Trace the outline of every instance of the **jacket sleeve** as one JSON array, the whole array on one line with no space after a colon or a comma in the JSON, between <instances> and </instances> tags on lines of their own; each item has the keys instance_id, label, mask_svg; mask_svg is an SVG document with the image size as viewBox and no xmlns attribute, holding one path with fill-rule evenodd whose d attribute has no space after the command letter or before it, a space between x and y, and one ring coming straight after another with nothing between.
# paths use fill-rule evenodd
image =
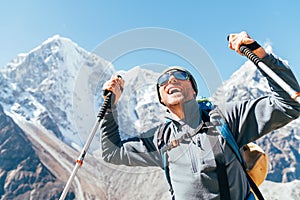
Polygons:
<instances>
[{"instance_id":1,"label":"jacket sleeve","mask_svg":"<svg viewBox=\"0 0 300 200\"><path fill-rule=\"evenodd\" d=\"M240 147L263 136L268 133L285 125L298 117L300 112L300 107L299 103L295 101L275 82L262 71L260 72L267 78L271 91L271 95L252 100L240 102L233 102L219 107L227 122L237 142ZM261 60L269 67L280 77L286 82L296 91L300 91L298 82L287 64L272 55L267 55Z\"/></svg>"},{"instance_id":2,"label":"jacket sleeve","mask_svg":"<svg viewBox=\"0 0 300 200\"><path fill-rule=\"evenodd\" d=\"M161 157L155 146L153 141L155 129L157 128L152 129L138 137L132 138L125 141L121 141L118 125L117 118L117 110L113 108L113 111L108 111L105 116L101 125L101 136L102 156L105 161L111 163L119 165L138 166L161 166Z\"/></svg>"}]
</instances>

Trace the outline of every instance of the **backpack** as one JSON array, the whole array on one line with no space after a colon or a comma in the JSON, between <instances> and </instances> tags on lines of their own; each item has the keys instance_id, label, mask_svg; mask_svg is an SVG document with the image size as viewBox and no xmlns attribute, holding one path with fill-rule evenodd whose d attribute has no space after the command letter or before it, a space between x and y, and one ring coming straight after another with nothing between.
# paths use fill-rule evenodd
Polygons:
<instances>
[{"instance_id":1,"label":"backpack","mask_svg":"<svg viewBox=\"0 0 300 200\"><path fill-rule=\"evenodd\" d=\"M221 126L216 127L216 128L227 142L237 157L241 164L245 172L250 185L252 190L255 194L255 198L253 195L247 199L253 199L257 198L261 200L264 199L258 187L265 179L267 175L268 171L268 159L266 153L256 144L251 142L251 143L244 145L242 149L239 149L237 144L221 113L217 111L221 118ZM175 140L168 142L163 140L169 137L164 135L165 131L170 124L170 121L166 121L166 123L160 128L157 139L157 144L159 148L163 163L163 167L167 181L169 185L169 190L171 193L173 199L175 199L170 177L169 171L167 163L167 151L180 145L180 143L187 138L190 138L199 133L205 128L205 124L210 121L209 112L217 108L206 98L198 100L199 109L202 113L202 121L200 125L191 133L184 134L179 138ZM224 157L225 156L221 155L221 150L213 150L215 155L215 159L217 164L217 171L219 183L223 187L220 187L220 195L224 197L224 199L230 199L229 194L229 190L227 178L227 174L225 170ZM218 138L215 135L214 138Z\"/></svg>"},{"instance_id":2,"label":"backpack","mask_svg":"<svg viewBox=\"0 0 300 200\"><path fill-rule=\"evenodd\" d=\"M246 164L246 168L247 172L257 186L259 186L263 183L267 176L268 170L268 158L265 152L256 144L251 142L243 146L243 156Z\"/></svg>"}]
</instances>

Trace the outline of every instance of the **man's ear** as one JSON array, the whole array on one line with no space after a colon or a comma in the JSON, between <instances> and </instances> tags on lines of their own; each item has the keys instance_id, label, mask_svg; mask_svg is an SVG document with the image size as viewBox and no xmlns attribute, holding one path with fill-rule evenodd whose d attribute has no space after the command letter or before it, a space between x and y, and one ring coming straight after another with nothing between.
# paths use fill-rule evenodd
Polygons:
<instances>
[{"instance_id":1,"label":"man's ear","mask_svg":"<svg viewBox=\"0 0 300 200\"><path fill-rule=\"evenodd\" d=\"M165 106L165 104L163 99L160 95L160 103Z\"/></svg>"}]
</instances>

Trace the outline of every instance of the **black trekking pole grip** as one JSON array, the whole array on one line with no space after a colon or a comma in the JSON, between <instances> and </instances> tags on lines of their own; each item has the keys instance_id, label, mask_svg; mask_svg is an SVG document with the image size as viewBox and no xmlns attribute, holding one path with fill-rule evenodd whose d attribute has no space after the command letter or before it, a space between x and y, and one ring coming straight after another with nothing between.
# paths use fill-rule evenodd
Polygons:
<instances>
[{"instance_id":1,"label":"black trekking pole grip","mask_svg":"<svg viewBox=\"0 0 300 200\"><path fill-rule=\"evenodd\" d=\"M101 121L104 117L105 114L107 110L111 105L112 101L111 103L112 96L115 95L110 91L106 92L106 94L105 99L99 112L97 116L98 117L98 121Z\"/></svg>"},{"instance_id":2,"label":"black trekking pole grip","mask_svg":"<svg viewBox=\"0 0 300 200\"><path fill-rule=\"evenodd\" d=\"M241 45L240 47L240 51L250 60L259 68L263 71L272 79L284 90L289 94L291 98L299 103L300 103L300 92L296 91L280 77L271 69L265 64L264 64L260 58L256 55L245 45Z\"/></svg>"},{"instance_id":3,"label":"black trekking pole grip","mask_svg":"<svg viewBox=\"0 0 300 200\"><path fill-rule=\"evenodd\" d=\"M241 45L239 49L242 54L244 55L250 60L257 66L260 61L261 63L261 59L250 50L250 48L249 48L245 45ZM230 35L227 36L227 41L229 41Z\"/></svg>"},{"instance_id":4,"label":"black trekking pole grip","mask_svg":"<svg viewBox=\"0 0 300 200\"><path fill-rule=\"evenodd\" d=\"M239 49L241 53L242 53L257 66L261 60L258 56L251 51L247 46L243 45L241 45Z\"/></svg>"},{"instance_id":5,"label":"black trekking pole grip","mask_svg":"<svg viewBox=\"0 0 300 200\"><path fill-rule=\"evenodd\" d=\"M97 116L99 122L103 119L106 112L108 108L110 108L112 102L111 102L114 98L113 99L114 95L111 91L108 90L104 90L103 93L103 95L105 99L99 112ZM116 76L121 79L123 78L119 75ZM122 86L121 89L122 90L123 90Z\"/></svg>"},{"instance_id":6,"label":"black trekking pole grip","mask_svg":"<svg viewBox=\"0 0 300 200\"><path fill-rule=\"evenodd\" d=\"M262 61L257 55L252 52L248 46L249 46L249 44L247 45L241 45L239 49L241 53L247 57L250 60L260 69L263 71L272 79L284 90L289 94L291 98L299 103L300 103L300 92L298 91L296 91L288 84L263 62ZM228 34L227 39L229 42L229 36Z\"/></svg>"}]
</instances>

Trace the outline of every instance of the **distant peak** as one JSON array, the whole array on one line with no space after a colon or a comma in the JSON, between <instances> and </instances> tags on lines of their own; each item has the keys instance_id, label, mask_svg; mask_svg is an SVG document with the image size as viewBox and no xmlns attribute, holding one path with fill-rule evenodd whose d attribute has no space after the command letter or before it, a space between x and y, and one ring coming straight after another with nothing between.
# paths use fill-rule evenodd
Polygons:
<instances>
[{"instance_id":1,"label":"distant peak","mask_svg":"<svg viewBox=\"0 0 300 200\"><path fill-rule=\"evenodd\" d=\"M272 46L271 41L266 41L263 46L267 53L273 53L273 49Z\"/></svg>"},{"instance_id":2,"label":"distant peak","mask_svg":"<svg viewBox=\"0 0 300 200\"><path fill-rule=\"evenodd\" d=\"M57 41L63 41L61 40L66 41L73 42L68 38L63 37L58 34L53 35L55 36L50 37L43 42L43 44L45 44Z\"/></svg>"},{"instance_id":3,"label":"distant peak","mask_svg":"<svg viewBox=\"0 0 300 200\"><path fill-rule=\"evenodd\" d=\"M51 37L50 37L43 42L43 44L53 42L51 41L56 41L60 39L61 38L59 34L57 34L55 35Z\"/></svg>"},{"instance_id":4,"label":"distant peak","mask_svg":"<svg viewBox=\"0 0 300 200\"><path fill-rule=\"evenodd\" d=\"M59 34L55 34L55 35L50 38L56 39L59 39L61 36Z\"/></svg>"}]
</instances>

